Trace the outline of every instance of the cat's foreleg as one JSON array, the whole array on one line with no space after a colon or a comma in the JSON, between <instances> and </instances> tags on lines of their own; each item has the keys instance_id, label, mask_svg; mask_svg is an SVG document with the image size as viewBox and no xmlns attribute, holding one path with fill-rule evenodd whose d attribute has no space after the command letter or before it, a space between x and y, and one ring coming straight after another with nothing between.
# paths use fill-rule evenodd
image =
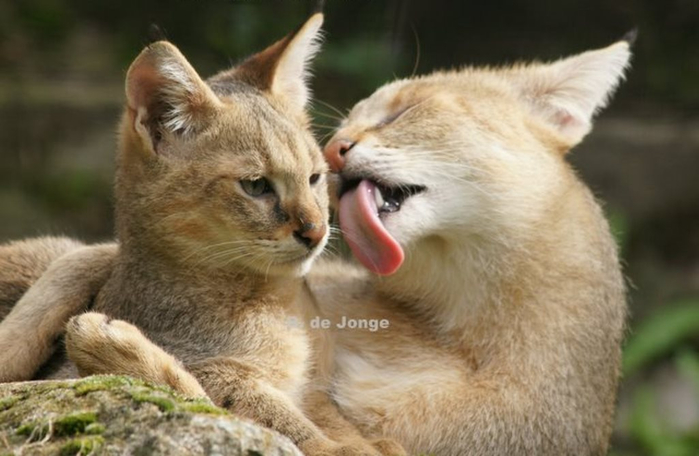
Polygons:
<instances>
[{"instance_id":1,"label":"cat's foreleg","mask_svg":"<svg viewBox=\"0 0 699 456\"><path fill-rule=\"evenodd\" d=\"M200 364L189 367L207 391L214 403L255 421L287 436L308 456L378 456L382 454L362 439L338 443L329 438L312 421L308 419L287 394L273 386L266 371L258 368L245 361L224 357L207 360Z\"/></svg>"},{"instance_id":2,"label":"cat's foreleg","mask_svg":"<svg viewBox=\"0 0 699 456\"><path fill-rule=\"evenodd\" d=\"M331 399L325 390L315 389L305 395L304 408L306 414L313 422L317 424L328 437L337 442L349 443L358 441L362 442L366 441L357 428L342 416L337 406ZM378 438L367 441L384 456L402 456L407 454L406 452L398 442L391 439L383 438Z\"/></svg>"},{"instance_id":3,"label":"cat's foreleg","mask_svg":"<svg viewBox=\"0 0 699 456\"><path fill-rule=\"evenodd\" d=\"M63 333L65 325L69 318L85 310L89 305L92 299L109 277L118 246L112 244L81 247L64 255L52 263L44 273L27 291L0 324L0 382L30 380L43 363L53 354L59 336Z\"/></svg>"},{"instance_id":4,"label":"cat's foreleg","mask_svg":"<svg viewBox=\"0 0 699 456\"><path fill-rule=\"evenodd\" d=\"M101 374L127 375L157 384L163 384L188 397L206 397L206 393L193 375L187 371L177 359L148 339L138 328L122 320L111 319L103 314L91 312L72 318L66 328L66 347L68 356L76 365L81 376Z\"/></svg>"},{"instance_id":5,"label":"cat's foreleg","mask_svg":"<svg viewBox=\"0 0 699 456\"><path fill-rule=\"evenodd\" d=\"M23 295L39 278L54 261L69 252L84 246L81 242L66 237L39 237L9 242L0 245L0 320L6 316Z\"/></svg>"}]
</instances>

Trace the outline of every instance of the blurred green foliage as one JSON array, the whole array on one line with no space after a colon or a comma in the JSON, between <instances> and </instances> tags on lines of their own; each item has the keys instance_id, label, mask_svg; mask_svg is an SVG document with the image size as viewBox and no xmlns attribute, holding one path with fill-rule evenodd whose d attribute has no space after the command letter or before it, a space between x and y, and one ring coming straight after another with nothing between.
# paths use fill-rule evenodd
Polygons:
<instances>
[{"instance_id":1,"label":"blurred green foliage","mask_svg":"<svg viewBox=\"0 0 699 456\"><path fill-rule=\"evenodd\" d=\"M630 420L632 437L644 455L655 456L696 456L699 445L699 429L681 434L671 432L664 426L662 418L658 415L655 403L655 396L651 388L641 387L634 396L634 406ZM620 452L615 454L620 456L630 453Z\"/></svg>"},{"instance_id":2,"label":"blurred green foliage","mask_svg":"<svg viewBox=\"0 0 699 456\"><path fill-rule=\"evenodd\" d=\"M692 383L695 398L699 401L699 352L694 348L689 348L680 342L682 338L673 336L674 331L678 334L686 334L687 325L679 322L689 309L684 306L659 314L657 320L637 332L628 343L624 358L625 376L632 376L634 372L646 367L657 358L661 351L670 349L675 366L681 377ZM647 384L641 383L634 391L632 408L629 420L631 443L647 456L697 456L699 449L699 423L689 430L677 431L667 424L666 418L658 412L656 392ZM698 335L695 321L693 337ZM632 453L620 452L613 453L619 456ZM699 309L699 301L694 303L695 311ZM670 338L674 338L674 344L667 343ZM696 312L692 312L691 318L696 317Z\"/></svg>"},{"instance_id":3,"label":"blurred green foliage","mask_svg":"<svg viewBox=\"0 0 699 456\"><path fill-rule=\"evenodd\" d=\"M85 170L74 170L63 173L59 176L49 176L26 183L30 188L30 193L47 207L54 211L77 210L82 210L97 202L110 198L112 191L112 185L106 185L102 179Z\"/></svg>"},{"instance_id":4,"label":"blurred green foliage","mask_svg":"<svg viewBox=\"0 0 699 456\"><path fill-rule=\"evenodd\" d=\"M690 430L677 431L667 424L667 419L658 410L658 395L649 382L648 375L657 364L670 360L680 378L691 383L695 400L699 406L699 304L699 298L689 298L661 307L632 329L624 345L622 371L624 381L631 384L631 409L627 418L628 434L626 442L617 442L610 456L697 456L699 452L699 422ZM610 210L607 214L611 230L616 238L622 257L628 245L629 221L620 210Z\"/></svg>"},{"instance_id":5,"label":"blurred green foliage","mask_svg":"<svg viewBox=\"0 0 699 456\"><path fill-rule=\"evenodd\" d=\"M610 230L616 241L621 257L623 257L627 247L629 230L630 230L628 218L619 210L608 210L606 215L610 228Z\"/></svg>"},{"instance_id":6,"label":"blurred green foliage","mask_svg":"<svg viewBox=\"0 0 699 456\"><path fill-rule=\"evenodd\" d=\"M636 328L626 344L624 355L623 370L625 376L632 376L645 366L662 357L670 355L681 347L685 341L699 338L699 299L679 302L662 310L656 315L646 320Z\"/></svg>"},{"instance_id":7,"label":"blurred green foliage","mask_svg":"<svg viewBox=\"0 0 699 456\"><path fill-rule=\"evenodd\" d=\"M663 101L689 108L699 107L699 59L691 58L699 43L699 2L680 0L663 1L641 0L610 2L603 0L570 0L553 4L545 1L504 0L500 2L475 2L388 0L380 2L368 0L328 0L325 6L328 43L318 66L363 88L374 87L396 75L403 76L410 73L416 60L417 47L423 48L418 69L525 60L535 57L548 59L612 42L634 27L640 28L640 37L635 47L634 65L646 70L634 75L622 97L635 102ZM117 57L112 68L122 69L148 39L149 26L154 23L189 56L194 56L195 67L215 71L231 57L236 60L266 45L296 27L315 6L316 1L250 0L188 0L165 3L153 0L123 0L119 2L97 2L90 0L24 0L0 3L0 36L6 44L0 47L0 69L16 72L18 62L36 58L38 68L50 52L68 43L79 30L93 28L106 38L101 44L108 55ZM351 94L362 93L353 87L347 87Z\"/></svg>"}]
</instances>

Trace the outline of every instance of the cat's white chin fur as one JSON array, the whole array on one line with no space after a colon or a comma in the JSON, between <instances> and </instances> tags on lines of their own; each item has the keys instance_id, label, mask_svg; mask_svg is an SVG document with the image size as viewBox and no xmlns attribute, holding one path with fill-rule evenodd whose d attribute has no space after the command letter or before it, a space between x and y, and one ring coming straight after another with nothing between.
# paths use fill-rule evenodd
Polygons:
<instances>
[{"instance_id":1,"label":"cat's white chin fur","mask_svg":"<svg viewBox=\"0 0 699 456\"><path fill-rule=\"evenodd\" d=\"M315 261L322 253L328 241L328 235L318 244L308 256L301 260L289 262L290 263L275 263L271 266L263 271L266 275L276 275L288 277L303 277L310 271Z\"/></svg>"}]
</instances>

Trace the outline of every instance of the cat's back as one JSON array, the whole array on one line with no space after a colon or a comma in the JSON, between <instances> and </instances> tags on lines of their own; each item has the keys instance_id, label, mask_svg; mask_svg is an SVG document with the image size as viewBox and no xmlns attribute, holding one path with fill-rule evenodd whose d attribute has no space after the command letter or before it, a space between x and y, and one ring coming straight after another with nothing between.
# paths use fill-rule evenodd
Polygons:
<instances>
[{"instance_id":1,"label":"cat's back","mask_svg":"<svg viewBox=\"0 0 699 456\"><path fill-rule=\"evenodd\" d=\"M40 277L53 261L68 252L84 246L81 242L66 237L41 237L11 242L0 246L0 320L6 315L29 287Z\"/></svg>"}]
</instances>

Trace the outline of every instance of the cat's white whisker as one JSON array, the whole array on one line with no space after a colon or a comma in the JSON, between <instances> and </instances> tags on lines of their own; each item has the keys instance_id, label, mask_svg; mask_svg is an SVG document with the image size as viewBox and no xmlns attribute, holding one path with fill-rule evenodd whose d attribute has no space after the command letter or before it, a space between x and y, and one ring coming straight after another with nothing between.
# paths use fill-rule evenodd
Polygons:
<instances>
[{"instance_id":1,"label":"cat's white whisker","mask_svg":"<svg viewBox=\"0 0 699 456\"><path fill-rule=\"evenodd\" d=\"M312 113L312 114L334 120L340 123L345 120L344 119L344 118L339 117L316 110L315 109Z\"/></svg>"},{"instance_id":2,"label":"cat's white whisker","mask_svg":"<svg viewBox=\"0 0 699 456\"><path fill-rule=\"evenodd\" d=\"M313 103L319 103L329 108L333 111L339 115L341 120L344 120L345 116L341 111L332 105L324 101L319 99L315 99Z\"/></svg>"},{"instance_id":3,"label":"cat's white whisker","mask_svg":"<svg viewBox=\"0 0 699 456\"><path fill-rule=\"evenodd\" d=\"M250 246L247 245L234 248L226 249L222 251L216 252L207 256L201 258L197 261L193 263L192 267L198 266L204 263L217 261L223 258L227 258L228 256L236 254L240 252L244 252L250 250Z\"/></svg>"}]
</instances>

